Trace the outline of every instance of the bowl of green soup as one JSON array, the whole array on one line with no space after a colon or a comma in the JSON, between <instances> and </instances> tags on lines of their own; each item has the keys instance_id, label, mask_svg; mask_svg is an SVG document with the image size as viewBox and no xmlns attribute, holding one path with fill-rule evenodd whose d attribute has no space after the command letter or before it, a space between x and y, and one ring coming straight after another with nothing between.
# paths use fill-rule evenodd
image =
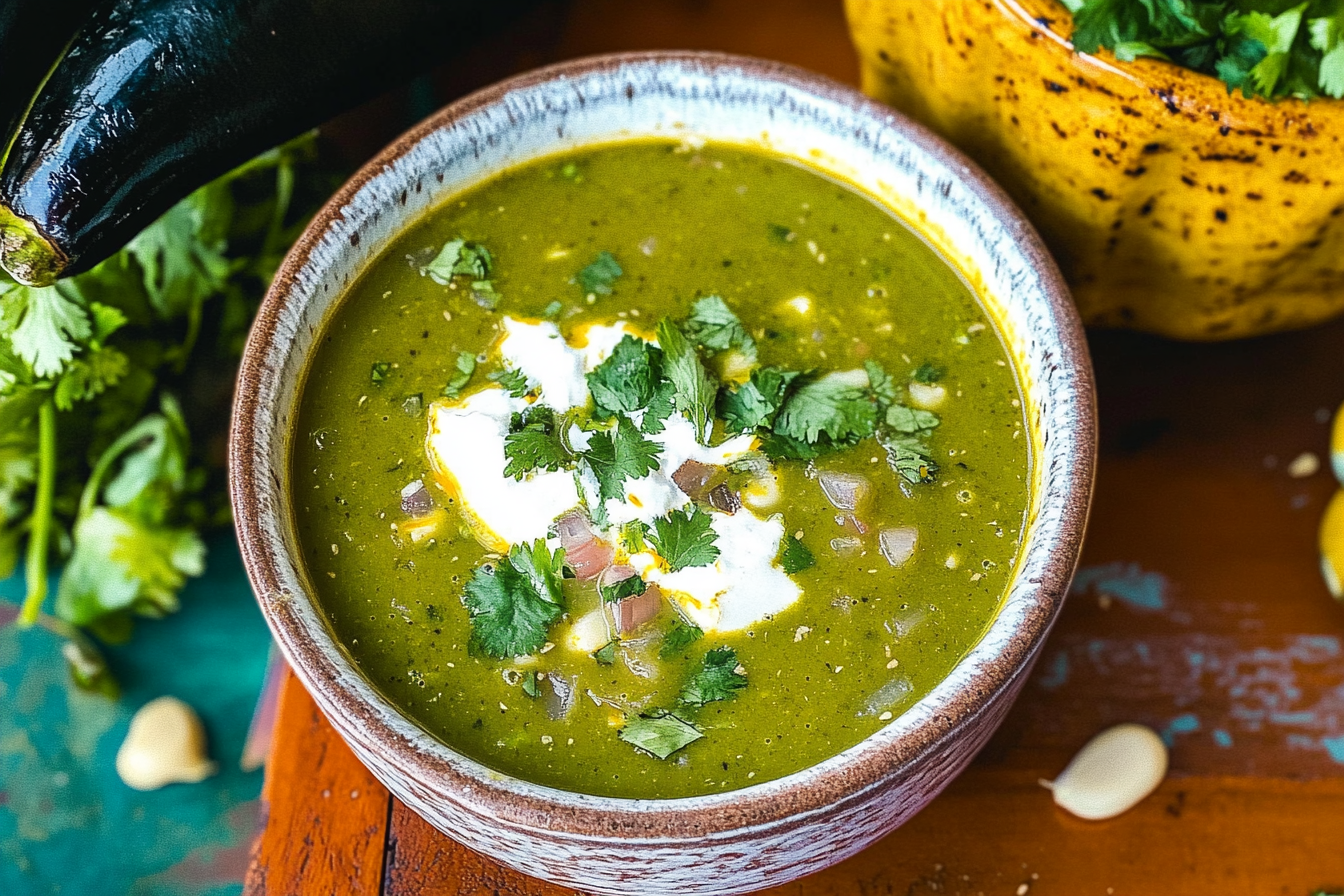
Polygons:
<instances>
[{"instance_id":1,"label":"bowl of green soup","mask_svg":"<svg viewBox=\"0 0 1344 896\"><path fill-rule=\"evenodd\" d=\"M287 659L342 737L397 797L449 836L520 871L592 893L737 893L779 884L839 861L892 830L935 796L985 744L1019 690L1066 595L1085 527L1096 450L1092 380L1082 329L1056 268L1021 215L980 171L931 133L845 87L787 66L708 53L648 53L580 60L519 77L449 106L389 147L341 189L290 253L261 310L243 361L231 440L233 500L246 564L261 606Z\"/></svg>"}]
</instances>

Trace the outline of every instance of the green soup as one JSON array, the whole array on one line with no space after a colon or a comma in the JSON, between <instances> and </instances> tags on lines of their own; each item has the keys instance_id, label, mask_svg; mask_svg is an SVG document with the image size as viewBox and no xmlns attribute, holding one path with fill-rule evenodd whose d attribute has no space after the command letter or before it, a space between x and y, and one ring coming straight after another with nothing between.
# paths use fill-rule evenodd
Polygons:
<instances>
[{"instance_id":1,"label":"green soup","mask_svg":"<svg viewBox=\"0 0 1344 896\"><path fill-rule=\"evenodd\" d=\"M733 146L635 142L593 149L516 168L453 199L397 239L344 298L326 325L303 386L293 456L293 502L308 575L332 629L371 683L434 736L492 768L540 784L602 796L671 798L730 790L800 771L860 742L927 694L979 640L1001 603L1014 569L1028 502L1029 440L1013 369L993 323L959 274L911 229L864 195L788 160Z\"/></svg>"}]
</instances>

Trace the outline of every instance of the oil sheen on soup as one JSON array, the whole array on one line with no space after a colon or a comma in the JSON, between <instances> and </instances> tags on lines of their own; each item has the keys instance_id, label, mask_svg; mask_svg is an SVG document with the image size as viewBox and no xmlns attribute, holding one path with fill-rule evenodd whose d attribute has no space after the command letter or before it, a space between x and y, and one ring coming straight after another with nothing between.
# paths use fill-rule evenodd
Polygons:
<instances>
[{"instance_id":1,"label":"oil sheen on soup","mask_svg":"<svg viewBox=\"0 0 1344 896\"><path fill-rule=\"evenodd\" d=\"M498 771L565 790L624 797L669 798L731 790L797 772L860 742L926 695L982 636L1003 598L1015 566L1028 499L1029 440L1013 368L993 323L959 274L910 228L866 196L789 160L729 145L630 142L554 157L509 171L458 196L400 235L342 300L326 326L303 384L292 464L292 496L307 572L331 627L369 681L443 742Z\"/></svg>"}]
</instances>

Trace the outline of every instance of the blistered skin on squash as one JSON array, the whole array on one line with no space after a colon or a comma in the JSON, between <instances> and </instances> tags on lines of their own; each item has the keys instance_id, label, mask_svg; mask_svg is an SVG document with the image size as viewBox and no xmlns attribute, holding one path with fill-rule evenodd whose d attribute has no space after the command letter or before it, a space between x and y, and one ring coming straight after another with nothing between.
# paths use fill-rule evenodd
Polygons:
<instances>
[{"instance_id":1,"label":"blistered skin on squash","mask_svg":"<svg viewBox=\"0 0 1344 896\"><path fill-rule=\"evenodd\" d=\"M1085 321L1090 325L1131 328L1191 340L1231 339L1314 324L1344 310L1344 101L1247 100L1210 77L1150 58L1128 63L1074 54L1066 38L1073 25L1064 6L1049 0L845 0L851 27L860 55L864 91L931 126L969 154L1005 187L1041 231L1068 279Z\"/></svg>"}]
</instances>

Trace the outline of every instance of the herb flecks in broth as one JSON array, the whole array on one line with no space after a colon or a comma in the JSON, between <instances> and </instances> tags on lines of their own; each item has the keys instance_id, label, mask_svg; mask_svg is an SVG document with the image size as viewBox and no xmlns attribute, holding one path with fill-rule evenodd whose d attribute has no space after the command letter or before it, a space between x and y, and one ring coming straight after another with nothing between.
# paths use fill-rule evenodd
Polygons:
<instances>
[{"instance_id":1,"label":"herb flecks in broth","mask_svg":"<svg viewBox=\"0 0 1344 896\"><path fill-rule=\"evenodd\" d=\"M686 153L659 144L623 144L521 168L458 197L401 238L354 288L328 326L304 388L300 430L324 435L296 444L295 503L309 571L331 623L369 679L438 737L499 770L561 788L611 795L672 797L731 789L800 770L856 743L924 695L979 638L1007 588L1026 504L1027 441L1013 373L986 317L957 275L912 233L864 197L788 162L717 145Z\"/></svg>"}]
</instances>

